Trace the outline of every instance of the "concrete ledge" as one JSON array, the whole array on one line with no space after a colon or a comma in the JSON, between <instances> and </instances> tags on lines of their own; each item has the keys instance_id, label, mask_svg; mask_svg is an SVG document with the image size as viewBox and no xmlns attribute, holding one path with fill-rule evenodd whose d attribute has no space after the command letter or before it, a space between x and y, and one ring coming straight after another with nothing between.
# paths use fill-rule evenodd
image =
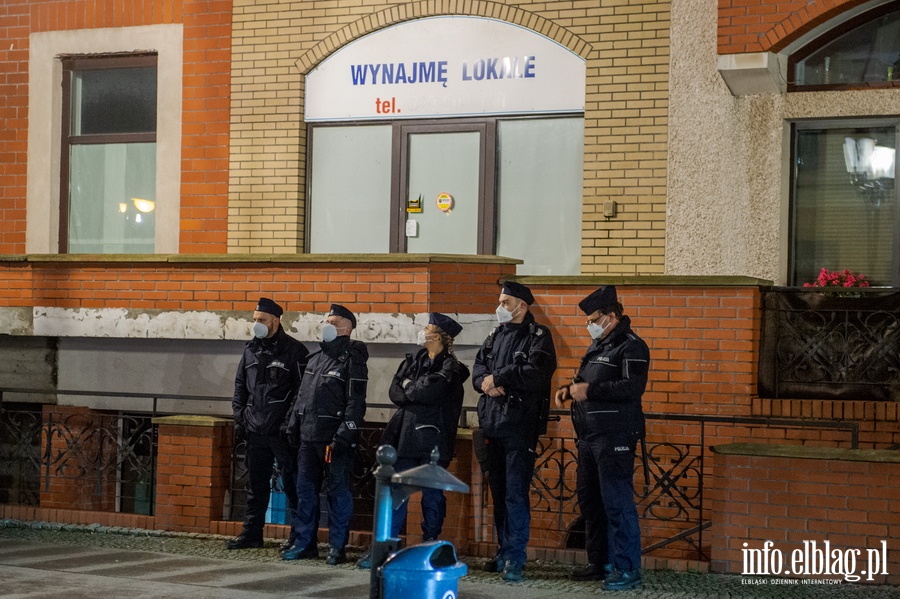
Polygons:
<instances>
[{"instance_id":1,"label":"concrete ledge","mask_svg":"<svg viewBox=\"0 0 900 599\"><path fill-rule=\"evenodd\" d=\"M763 457L782 457L786 458L849 461L891 463L900 463L900 451L890 450L869 450L814 447L795 445L754 444L744 443L735 443L711 447L713 452L720 455L733 455Z\"/></svg>"},{"instance_id":2,"label":"concrete ledge","mask_svg":"<svg viewBox=\"0 0 900 599\"><path fill-rule=\"evenodd\" d=\"M593 286L610 285L630 286L687 287L748 287L771 286L773 282L767 280L744 276L687 276L669 275L627 276L589 275L567 276L536 276L528 276L506 277L501 280L514 280L527 285Z\"/></svg>"},{"instance_id":3,"label":"concrete ledge","mask_svg":"<svg viewBox=\"0 0 900 599\"><path fill-rule=\"evenodd\" d=\"M519 259L488 255L423 254L396 254L387 253L383 254L31 254L22 256L14 255L0 255L0 262L61 263L149 263L196 264L213 263L217 264L230 263L248 264L259 263L304 263L308 264L327 263L450 263L473 264L507 264L512 265L524 263Z\"/></svg>"},{"instance_id":4,"label":"concrete ledge","mask_svg":"<svg viewBox=\"0 0 900 599\"><path fill-rule=\"evenodd\" d=\"M233 420L224 418L194 415L175 415L171 416L156 417L152 418L152 423L158 425L187 426L210 427L217 427L232 426Z\"/></svg>"}]
</instances>

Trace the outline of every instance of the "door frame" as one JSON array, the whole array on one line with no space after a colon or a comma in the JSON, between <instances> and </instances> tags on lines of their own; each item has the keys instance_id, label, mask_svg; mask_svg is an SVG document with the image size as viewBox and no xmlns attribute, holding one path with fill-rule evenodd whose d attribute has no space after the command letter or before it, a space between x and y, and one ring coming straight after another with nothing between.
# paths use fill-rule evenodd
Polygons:
<instances>
[{"instance_id":1,"label":"door frame","mask_svg":"<svg viewBox=\"0 0 900 599\"><path fill-rule=\"evenodd\" d=\"M390 251L394 253L407 253L407 240L405 232L405 224L408 217L406 210L406 200L408 195L409 171L409 136L413 134L429 134L475 132L479 133L478 216L476 254L489 255L494 253L496 211L495 198L495 159L496 119L479 119L473 120L446 122L410 122L402 121L393 123L391 200L392 208L392 217L390 221Z\"/></svg>"}]
</instances>

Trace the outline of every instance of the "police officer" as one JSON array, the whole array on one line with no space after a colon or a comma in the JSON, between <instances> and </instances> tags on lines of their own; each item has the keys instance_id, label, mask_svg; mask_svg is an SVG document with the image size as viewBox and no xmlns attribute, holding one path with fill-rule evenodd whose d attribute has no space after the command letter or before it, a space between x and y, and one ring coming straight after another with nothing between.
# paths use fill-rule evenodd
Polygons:
<instances>
[{"instance_id":1,"label":"police officer","mask_svg":"<svg viewBox=\"0 0 900 599\"><path fill-rule=\"evenodd\" d=\"M586 528L586 542L589 564L573 573L575 579L604 579L603 589L614 591L640 588L642 584L640 568L641 550L638 516L634 500L633 477L636 444L644 434L644 417L640 403L648 380L649 352L647 344L634 333L620 303L614 286L603 286L582 300L578 306L587 316L587 330L593 340L572 383L561 387L556 394L557 404L571 399L571 413L577 439L578 458L576 491Z\"/></svg>"},{"instance_id":2,"label":"police officer","mask_svg":"<svg viewBox=\"0 0 900 599\"><path fill-rule=\"evenodd\" d=\"M556 367L556 355L552 337L548 328L536 322L528 307L535 301L531 291L523 284L508 282L503 285L496 314L499 324L486 339L476 356L473 371L473 387L481 394L477 407L479 425L484 435L484 447L478 449L486 454L485 467L493 500L495 527L499 545L497 555L484 566L485 571L500 572L504 581L517 582L524 579L523 572L530 529L530 488L536 456L535 449L549 406L551 379Z\"/></svg>"},{"instance_id":3,"label":"police officer","mask_svg":"<svg viewBox=\"0 0 900 599\"><path fill-rule=\"evenodd\" d=\"M453 347L453 340L463 328L451 317L438 313L430 313L427 327L418 332L417 344L424 347L415 354L407 354L394 376L388 392L391 400L399 409L386 427L381 443L395 446L398 458L393 467L398 473L429 462L433 448L437 448L440 454L438 465L447 468L454 455L458 424L462 408L464 393L463 385L470 375L468 368L457 359ZM446 514L446 498L441 490L424 488L421 499L423 517L422 526L423 541L436 540L440 534ZM408 501L393 510L391 537L398 538L407 516ZM366 554L356 563L360 568L371 568L371 554Z\"/></svg>"},{"instance_id":4,"label":"police officer","mask_svg":"<svg viewBox=\"0 0 900 599\"><path fill-rule=\"evenodd\" d=\"M242 534L226 543L228 550L263 547L263 529L270 496L270 483L273 471L273 463L277 463L283 481L289 514L293 515L297 505L295 482L296 465L295 452L289 445L285 432L287 416L300 384L309 352L303 344L285 333L280 321L284 310L271 299L263 297L259 301L253 314L253 338L246 345L237 370L232 404L236 435L246 437L246 465L249 481L246 513Z\"/></svg>"},{"instance_id":5,"label":"police officer","mask_svg":"<svg viewBox=\"0 0 900 599\"><path fill-rule=\"evenodd\" d=\"M317 536L319 517L319 497L326 474L328 479L327 491L329 512L329 552L325 563L336 565L347 561L345 550L353 508L350 478L355 459L356 447L366 408L367 370L368 353L364 343L349 338L357 323L354 314L343 306L333 303L321 333L320 350L311 354L291 415L289 430L292 437L299 438L297 484L298 506L292 526L294 545L282 554L284 560L312 559L318 557Z\"/></svg>"}]
</instances>

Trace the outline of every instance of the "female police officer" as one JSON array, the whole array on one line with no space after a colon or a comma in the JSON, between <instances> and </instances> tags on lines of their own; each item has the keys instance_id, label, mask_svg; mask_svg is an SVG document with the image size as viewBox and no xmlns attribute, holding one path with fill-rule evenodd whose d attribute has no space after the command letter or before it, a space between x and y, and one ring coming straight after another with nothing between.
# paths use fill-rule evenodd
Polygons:
<instances>
[{"instance_id":1,"label":"female police officer","mask_svg":"<svg viewBox=\"0 0 900 599\"><path fill-rule=\"evenodd\" d=\"M469 369L457 360L453 348L453 340L463 328L458 323L444 314L430 313L428 326L418 333L418 345L424 347L415 354L408 354L397 370L389 389L389 398L399 409L387 427L383 442L396 446L398 458L393 468L399 472L429 462L432 450L437 448L440 454L438 464L446 468L453 456L458 423L463 403L463 384L469 377ZM441 490L425 488L422 493L422 532L424 541L434 540L440 535L446 512L446 500ZM406 519L408 502L404 502L393 512L391 536L397 538ZM360 567L367 568L372 564L367 554L357 562Z\"/></svg>"}]
</instances>

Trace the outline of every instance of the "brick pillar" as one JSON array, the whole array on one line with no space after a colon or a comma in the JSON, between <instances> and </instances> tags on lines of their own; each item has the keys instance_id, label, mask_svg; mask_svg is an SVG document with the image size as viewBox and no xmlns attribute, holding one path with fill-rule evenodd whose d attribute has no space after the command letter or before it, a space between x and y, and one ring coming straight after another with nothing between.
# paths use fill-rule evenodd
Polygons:
<instances>
[{"instance_id":1,"label":"brick pillar","mask_svg":"<svg viewBox=\"0 0 900 599\"><path fill-rule=\"evenodd\" d=\"M455 456L448 468L449 472L462 481L468 484L470 488L470 494L454 492L444 492L447 499L447 512L442 533L442 538L452 541L458 550L468 552L468 548L476 538L473 522L474 521L472 493L477 490L473 480L473 473L480 472L472 450L471 430L460 429L456 443L456 451Z\"/></svg>"},{"instance_id":2,"label":"brick pillar","mask_svg":"<svg viewBox=\"0 0 900 599\"><path fill-rule=\"evenodd\" d=\"M156 525L157 529L193 532L210 532L210 521L221 519L226 491L230 482L231 454L233 429L231 419L201 416L169 416L152 419L158 426L158 446L156 500Z\"/></svg>"}]
</instances>

